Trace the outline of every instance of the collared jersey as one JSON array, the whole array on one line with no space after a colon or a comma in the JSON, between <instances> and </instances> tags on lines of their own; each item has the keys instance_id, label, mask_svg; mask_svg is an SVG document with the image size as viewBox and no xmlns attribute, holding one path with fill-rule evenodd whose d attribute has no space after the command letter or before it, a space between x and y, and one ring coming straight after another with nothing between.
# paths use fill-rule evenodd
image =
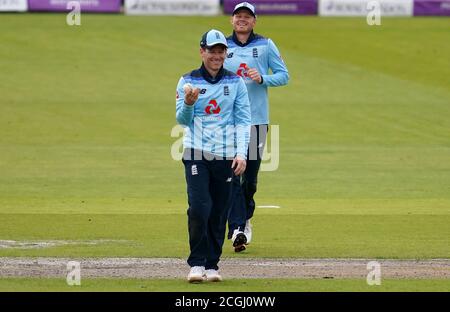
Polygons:
<instances>
[{"instance_id":1,"label":"collared jersey","mask_svg":"<svg viewBox=\"0 0 450 312\"><path fill-rule=\"evenodd\" d=\"M267 88L272 87L286 85L289 79L288 70L282 59L278 49L272 40L259 35L252 32L248 40L245 44L240 43L234 33L227 38L228 47L227 58L224 63L224 67L240 76L244 79L248 91L251 107L251 113L252 125L269 124L269 105ZM263 80L262 84L258 84L249 78L246 71L251 68L256 68L261 75Z\"/></svg>"},{"instance_id":2,"label":"collared jersey","mask_svg":"<svg viewBox=\"0 0 450 312\"><path fill-rule=\"evenodd\" d=\"M203 66L199 69L191 71L180 78L177 86L176 107L176 120L185 127L183 142L184 148L192 148L223 157L234 157L238 155L245 159L247 155L251 123L250 106L247 90L242 78L231 72L222 68L214 80ZM192 106L185 104L184 99L185 93L183 87L187 82L200 89L199 98Z\"/></svg>"}]
</instances>

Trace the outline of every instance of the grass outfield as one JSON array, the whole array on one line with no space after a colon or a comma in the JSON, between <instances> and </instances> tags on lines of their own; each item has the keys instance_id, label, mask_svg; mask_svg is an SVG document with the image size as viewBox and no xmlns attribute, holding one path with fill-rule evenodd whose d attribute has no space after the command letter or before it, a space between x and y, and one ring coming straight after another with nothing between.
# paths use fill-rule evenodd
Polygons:
<instances>
[{"instance_id":1,"label":"grass outfield","mask_svg":"<svg viewBox=\"0 0 450 312\"><path fill-rule=\"evenodd\" d=\"M63 14L0 14L0 240L126 240L96 245L75 245L38 249L0 248L0 256L107 256L186 257L188 252L185 182L181 163L171 159L170 146L176 139L169 136L175 122L175 88L180 76L200 64L198 45L201 34L211 27L230 32L228 17L139 17L112 15L83 15L81 27L68 27ZM278 171L261 173L256 202L260 205L279 205L282 209L256 209L254 243L242 257L450 258L450 84L450 48L448 18L385 18L381 27L368 27L364 18L263 17L258 20L257 31L275 40L290 71L291 79L289 86L270 89L271 123L280 125L280 165ZM299 281L300 285L348 283L349 290L356 286L350 281ZM226 244L225 256L234 256Z\"/></svg>"},{"instance_id":2,"label":"grass outfield","mask_svg":"<svg viewBox=\"0 0 450 312\"><path fill-rule=\"evenodd\" d=\"M307 291L324 292L344 292L351 291L376 292L381 291L386 292L431 291L446 292L450 290L450 281L445 279L407 279L383 280L380 286L369 286L364 279L360 280L354 279L250 279L243 280L237 279L231 279L218 283L190 284L183 280L172 280L164 279L160 280L136 279L81 279L81 286L68 286L64 279L43 279L8 278L0 280L0 292L19 291L38 291L42 292L51 291L122 291L131 291L135 292L144 291L173 292L263 292L271 291L284 292L303 292Z\"/></svg>"},{"instance_id":3,"label":"grass outfield","mask_svg":"<svg viewBox=\"0 0 450 312\"><path fill-rule=\"evenodd\" d=\"M255 219L255 235L257 239L240 257L250 257L355 258L423 259L430 258L448 258L450 253L449 228L450 221L448 216L426 215L277 215L275 219L272 215L257 215ZM13 248L0 249L0 256L16 256L99 257L186 257L189 252L186 219L184 215L164 215L160 214L142 215L103 215L69 215L55 214L51 215L3 214L0 235L1 239L35 242L57 240L66 240L72 242L65 245L40 249L36 248L23 249ZM236 256L229 242L225 242L224 256L231 257ZM92 240L109 240L94 245L84 243Z\"/></svg>"}]
</instances>

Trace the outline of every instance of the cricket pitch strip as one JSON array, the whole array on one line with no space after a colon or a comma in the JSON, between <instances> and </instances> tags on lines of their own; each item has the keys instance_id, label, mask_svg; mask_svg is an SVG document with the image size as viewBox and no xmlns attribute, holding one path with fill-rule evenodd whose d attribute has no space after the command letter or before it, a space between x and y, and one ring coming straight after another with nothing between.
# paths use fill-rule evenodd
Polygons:
<instances>
[{"instance_id":1,"label":"cricket pitch strip","mask_svg":"<svg viewBox=\"0 0 450 312\"><path fill-rule=\"evenodd\" d=\"M397 279L408 278L428 279L441 278L450 279L450 259L413 260L409 259L402 260L396 259L303 259L287 258L279 259L257 258L223 258L219 264L221 274L226 278L302 278L306 279L319 278L366 278L368 271L367 264L371 261L376 260L380 265L383 278L392 278ZM65 277L67 273L67 262L72 261L80 262L81 274L84 278L142 278L148 279L161 278L165 279L174 278L186 278L189 268L184 259L176 258L44 258L16 258L0 257L0 278L11 277L29 277L48 278Z\"/></svg>"}]
</instances>

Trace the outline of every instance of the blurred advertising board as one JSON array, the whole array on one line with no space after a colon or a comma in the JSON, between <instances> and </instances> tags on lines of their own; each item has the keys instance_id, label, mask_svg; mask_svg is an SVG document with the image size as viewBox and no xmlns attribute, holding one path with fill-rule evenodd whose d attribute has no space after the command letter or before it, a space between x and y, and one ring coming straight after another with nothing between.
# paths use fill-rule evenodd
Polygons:
<instances>
[{"instance_id":1,"label":"blurred advertising board","mask_svg":"<svg viewBox=\"0 0 450 312\"><path fill-rule=\"evenodd\" d=\"M255 10L257 15L317 15L318 7L318 0L261 0L254 0L248 2L255 6ZM224 13L231 15L236 4L242 2L242 0L224 0Z\"/></svg>"},{"instance_id":2,"label":"blurred advertising board","mask_svg":"<svg viewBox=\"0 0 450 312\"><path fill-rule=\"evenodd\" d=\"M220 4L220 0L148 0L125 0L125 13L131 15L186 15L184 16L193 15L217 15L221 14Z\"/></svg>"},{"instance_id":3,"label":"blurred advertising board","mask_svg":"<svg viewBox=\"0 0 450 312\"><path fill-rule=\"evenodd\" d=\"M414 16L450 16L450 0L414 0Z\"/></svg>"},{"instance_id":4,"label":"blurred advertising board","mask_svg":"<svg viewBox=\"0 0 450 312\"><path fill-rule=\"evenodd\" d=\"M27 11L27 0L0 0L0 12L22 12Z\"/></svg>"},{"instance_id":5,"label":"blurred advertising board","mask_svg":"<svg viewBox=\"0 0 450 312\"><path fill-rule=\"evenodd\" d=\"M121 6L121 0L75 0L77 1L69 0L28 0L29 8L30 11L68 11L67 6L68 2L78 2L81 8L81 12L96 12L113 13L120 12Z\"/></svg>"},{"instance_id":6,"label":"blurred advertising board","mask_svg":"<svg viewBox=\"0 0 450 312\"><path fill-rule=\"evenodd\" d=\"M371 11L367 7L370 2L374 0L319 0L319 16L366 16ZM413 0L377 0L381 12L381 16L413 16Z\"/></svg>"}]
</instances>

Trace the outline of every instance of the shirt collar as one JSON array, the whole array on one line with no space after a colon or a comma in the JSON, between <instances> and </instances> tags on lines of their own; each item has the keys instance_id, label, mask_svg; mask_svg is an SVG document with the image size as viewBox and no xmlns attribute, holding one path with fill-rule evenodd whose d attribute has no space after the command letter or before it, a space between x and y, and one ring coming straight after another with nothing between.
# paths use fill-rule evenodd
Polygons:
<instances>
[{"instance_id":1,"label":"shirt collar","mask_svg":"<svg viewBox=\"0 0 450 312\"><path fill-rule=\"evenodd\" d=\"M207 81L212 84L214 84L221 80L224 75L224 68L223 65L217 74L216 77L213 78L210 74L205 67L203 63L202 64L199 70L203 78Z\"/></svg>"},{"instance_id":2,"label":"shirt collar","mask_svg":"<svg viewBox=\"0 0 450 312\"><path fill-rule=\"evenodd\" d=\"M252 30L246 43L241 43L238 39L236 34L234 30L233 33L232 38L234 42L235 43L239 46L244 47L251 43L255 38L255 34L254 34L253 30Z\"/></svg>"}]
</instances>

